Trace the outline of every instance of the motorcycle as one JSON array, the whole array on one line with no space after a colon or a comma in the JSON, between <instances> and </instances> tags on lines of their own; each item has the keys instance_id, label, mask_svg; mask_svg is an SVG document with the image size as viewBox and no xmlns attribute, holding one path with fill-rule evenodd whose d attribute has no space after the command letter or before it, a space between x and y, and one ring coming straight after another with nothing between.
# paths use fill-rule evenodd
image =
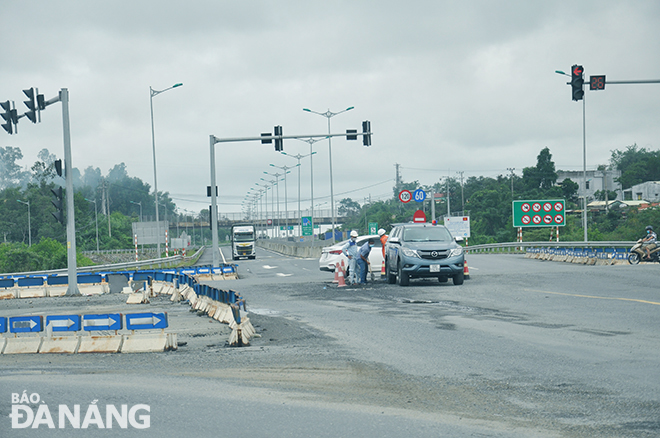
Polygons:
<instances>
[{"instance_id":1,"label":"motorcycle","mask_svg":"<svg viewBox=\"0 0 660 438\"><path fill-rule=\"evenodd\" d=\"M650 251L650 257L647 257L645 249L642 248L642 238L636 242L636 244L629 250L628 261L631 264L637 264L641 261L648 262L656 262L660 263L660 246L656 245L657 246Z\"/></svg>"}]
</instances>

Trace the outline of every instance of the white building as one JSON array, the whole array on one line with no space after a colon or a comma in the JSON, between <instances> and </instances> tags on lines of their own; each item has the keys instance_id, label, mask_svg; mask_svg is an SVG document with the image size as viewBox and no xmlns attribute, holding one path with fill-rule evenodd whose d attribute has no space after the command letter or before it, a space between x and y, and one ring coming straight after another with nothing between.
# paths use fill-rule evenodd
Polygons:
<instances>
[{"instance_id":1,"label":"white building","mask_svg":"<svg viewBox=\"0 0 660 438\"><path fill-rule=\"evenodd\" d=\"M614 180L621 176L620 170L608 170L604 171L598 170L591 170L586 172L586 187L585 189L584 175L584 171L557 171L558 177L556 183L559 184L565 179L570 179L579 185L578 194L579 197L584 197L586 192L587 200L594 200L596 191L617 191L617 200L624 200L622 185Z\"/></svg>"},{"instance_id":2,"label":"white building","mask_svg":"<svg viewBox=\"0 0 660 438\"><path fill-rule=\"evenodd\" d=\"M624 191L624 200L643 200L651 202L660 202L660 181L648 181L643 183L632 186L631 188Z\"/></svg>"}]
</instances>

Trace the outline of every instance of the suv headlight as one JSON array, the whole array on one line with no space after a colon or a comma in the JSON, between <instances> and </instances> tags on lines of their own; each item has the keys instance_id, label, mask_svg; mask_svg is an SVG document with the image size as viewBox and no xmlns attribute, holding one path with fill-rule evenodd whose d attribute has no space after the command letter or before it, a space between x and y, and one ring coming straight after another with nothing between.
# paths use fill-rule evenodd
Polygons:
<instances>
[{"instance_id":1,"label":"suv headlight","mask_svg":"<svg viewBox=\"0 0 660 438\"><path fill-rule=\"evenodd\" d=\"M415 257L419 258L417 251L410 249L406 248L402 248L401 251L405 256L410 257Z\"/></svg>"},{"instance_id":2,"label":"suv headlight","mask_svg":"<svg viewBox=\"0 0 660 438\"><path fill-rule=\"evenodd\" d=\"M458 247L451 250L449 254L449 257L454 257L459 256L463 254L463 249L462 247Z\"/></svg>"}]
</instances>

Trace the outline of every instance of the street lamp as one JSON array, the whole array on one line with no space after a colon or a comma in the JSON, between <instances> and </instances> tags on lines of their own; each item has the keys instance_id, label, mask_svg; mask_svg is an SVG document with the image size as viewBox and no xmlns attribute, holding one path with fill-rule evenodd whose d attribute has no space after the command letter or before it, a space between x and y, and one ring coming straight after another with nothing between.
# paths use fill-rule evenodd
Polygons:
<instances>
[{"instance_id":1,"label":"street lamp","mask_svg":"<svg viewBox=\"0 0 660 438\"><path fill-rule=\"evenodd\" d=\"M288 154L282 151L281 153L290 157L297 159L298 162L296 167L298 167L298 205L299 227L299 237L302 237L302 220L300 200L300 195L301 183L300 179L301 175L300 164L300 160L308 156L310 157L310 169L311 167L311 160L312 160L311 156L317 152L310 152L310 154L304 155L299 154L295 155ZM312 190L312 204L313 202L313 189ZM310 150L312 143L314 142L310 142ZM312 233L312 239L313 237L313 231ZM316 141L321 141L319 140L313 140ZM311 187L313 188L313 183ZM312 173L313 176L313 170Z\"/></svg>"},{"instance_id":2,"label":"street lamp","mask_svg":"<svg viewBox=\"0 0 660 438\"><path fill-rule=\"evenodd\" d=\"M333 181L332 163L331 148L331 138L328 136L329 152L330 176L330 187L331 195L330 193L332 216L332 239L333 245L335 242L335 221L336 223L335 214L334 204ZM304 108L303 110L308 112L320 115L327 118L328 126L328 134L331 134L330 125L330 119L337 115L348 111L354 109L354 107L348 107L347 109L334 113L329 110L323 113L313 111L309 109Z\"/></svg>"},{"instance_id":3,"label":"street lamp","mask_svg":"<svg viewBox=\"0 0 660 438\"><path fill-rule=\"evenodd\" d=\"M31 221L30 208L30 204L29 200L27 201L17 200L17 202L27 205L28 209L28 231L29 243L29 247L31 247Z\"/></svg>"},{"instance_id":4,"label":"street lamp","mask_svg":"<svg viewBox=\"0 0 660 438\"><path fill-rule=\"evenodd\" d=\"M152 144L154 171L154 191L156 215L157 233L157 245L158 257L160 258L161 251L160 242L159 206L158 199L157 176L156 156L154 123L153 110L153 97L171 89L182 86L182 83L178 83L170 87L162 90L154 90L150 85L150 98L151 120Z\"/></svg>"},{"instance_id":5,"label":"street lamp","mask_svg":"<svg viewBox=\"0 0 660 438\"><path fill-rule=\"evenodd\" d=\"M514 174L515 176L514 172L515 168L507 168L507 170L511 172L511 189L512 199L513 201L514 193L513 184Z\"/></svg>"},{"instance_id":6,"label":"street lamp","mask_svg":"<svg viewBox=\"0 0 660 438\"><path fill-rule=\"evenodd\" d=\"M141 200L140 202L128 201L132 204L139 205L140 209L139 223L140 222L142 222L142 209Z\"/></svg>"},{"instance_id":7,"label":"street lamp","mask_svg":"<svg viewBox=\"0 0 660 438\"><path fill-rule=\"evenodd\" d=\"M286 177L287 173L291 173L287 170L300 165L298 164L295 166L291 167L284 165L286 166L277 166L273 164L270 164L270 166L280 169L284 171L285 193L285 228L286 232L285 233L286 237L288 237L288 208L287 185L287 181Z\"/></svg>"},{"instance_id":8,"label":"street lamp","mask_svg":"<svg viewBox=\"0 0 660 438\"><path fill-rule=\"evenodd\" d=\"M275 177L275 183L273 183L277 185L277 226L279 229L280 225L280 220L279 199L279 181L282 181L278 178L283 175L280 173L273 173L265 172L265 171L262 173ZM279 234L278 232L278 236L279 238Z\"/></svg>"},{"instance_id":9,"label":"street lamp","mask_svg":"<svg viewBox=\"0 0 660 438\"><path fill-rule=\"evenodd\" d=\"M85 198L84 199L89 202L93 202L95 207L95 214L96 234L96 240L97 254L99 251L99 243L98 224L98 220L97 207L96 200L92 200Z\"/></svg>"},{"instance_id":10,"label":"street lamp","mask_svg":"<svg viewBox=\"0 0 660 438\"><path fill-rule=\"evenodd\" d=\"M583 202L582 217L584 236L584 242L588 242L587 217L587 192L586 185L587 181L586 172L586 93L582 99L583 105L582 109L583 121ZM572 76L560 70L556 70L555 73L565 76L572 77Z\"/></svg>"}]
</instances>

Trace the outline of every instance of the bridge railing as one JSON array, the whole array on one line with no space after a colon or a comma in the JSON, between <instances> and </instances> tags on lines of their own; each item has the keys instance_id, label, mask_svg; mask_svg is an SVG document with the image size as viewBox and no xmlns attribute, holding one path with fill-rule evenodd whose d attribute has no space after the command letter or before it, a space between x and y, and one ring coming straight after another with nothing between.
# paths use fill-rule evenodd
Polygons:
<instances>
[{"instance_id":1,"label":"bridge railing","mask_svg":"<svg viewBox=\"0 0 660 438\"><path fill-rule=\"evenodd\" d=\"M572 248L595 249L620 248L631 248L636 243L633 241L595 241L585 242L581 241L575 242L542 242L507 242L487 244L475 245L468 246L464 248L467 253L526 253L528 248Z\"/></svg>"}]
</instances>

